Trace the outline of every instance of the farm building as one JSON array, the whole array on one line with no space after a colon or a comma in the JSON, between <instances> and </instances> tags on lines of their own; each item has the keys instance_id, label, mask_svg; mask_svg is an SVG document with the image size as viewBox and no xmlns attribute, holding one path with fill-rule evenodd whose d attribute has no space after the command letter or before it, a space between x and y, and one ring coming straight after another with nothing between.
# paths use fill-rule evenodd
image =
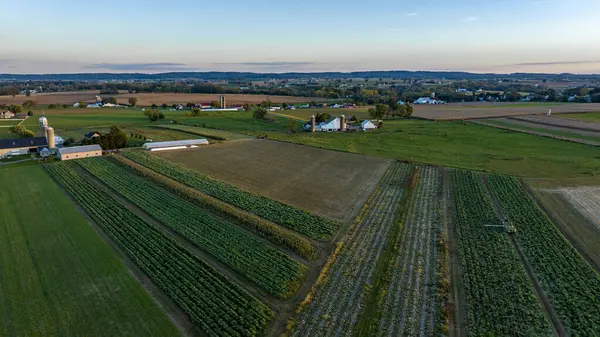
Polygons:
<instances>
[{"instance_id":1,"label":"farm building","mask_svg":"<svg viewBox=\"0 0 600 337\"><path fill-rule=\"evenodd\" d=\"M0 139L0 158L13 155L20 155L27 154L31 152L37 152L41 149L48 146L48 143L46 137L34 137L32 138L4 139Z\"/></svg>"},{"instance_id":2,"label":"farm building","mask_svg":"<svg viewBox=\"0 0 600 337\"><path fill-rule=\"evenodd\" d=\"M340 117L333 117L329 119L329 120L315 124L315 130L313 131L319 132L323 132L340 131L341 127L341 121ZM304 124L304 129L307 130L311 130L312 128L312 120Z\"/></svg>"},{"instance_id":3,"label":"farm building","mask_svg":"<svg viewBox=\"0 0 600 337\"><path fill-rule=\"evenodd\" d=\"M368 120L364 120L360 125L360 129L364 131L373 130L377 129L377 127L375 124Z\"/></svg>"},{"instance_id":4,"label":"farm building","mask_svg":"<svg viewBox=\"0 0 600 337\"><path fill-rule=\"evenodd\" d=\"M101 136L101 134L99 132L93 131L84 135L84 139L88 140L92 140L93 139Z\"/></svg>"},{"instance_id":5,"label":"farm building","mask_svg":"<svg viewBox=\"0 0 600 337\"><path fill-rule=\"evenodd\" d=\"M190 140L173 141L159 142L144 143L142 147L146 150L151 151L164 151L181 149L192 148L196 148L201 145L209 145L209 142L205 139L194 139Z\"/></svg>"},{"instance_id":6,"label":"farm building","mask_svg":"<svg viewBox=\"0 0 600 337\"><path fill-rule=\"evenodd\" d=\"M102 156L102 148L98 145L91 145L87 146L81 146L62 148L58 148L58 158L61 160L68 160Z\"/></svg>"},{"instance_id":7,"label":"farm building","mask_svg":"<svg viewBox=\"0 0 600 337\"><path fill-rule=\"evenodd\" d=\"M15 116L15 114L13 112L9 111L5 111L5 112L0 113L0 118L8 119L16 117Z\"/></svg>"}]
</instances>

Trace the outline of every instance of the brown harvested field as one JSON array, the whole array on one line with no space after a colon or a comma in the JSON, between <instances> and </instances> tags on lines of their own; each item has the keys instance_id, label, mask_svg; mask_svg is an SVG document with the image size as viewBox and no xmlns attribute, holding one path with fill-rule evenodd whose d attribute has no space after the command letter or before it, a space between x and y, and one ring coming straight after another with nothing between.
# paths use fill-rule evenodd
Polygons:
<instances>
[{"instance_id":1,"label":"brown harvested field","mask_svg":"<svg viewBox=\"0 0 600 337\"><path fill-rule=\"evenodd\" d=\"M577 188L541 189L531 189L534 195L546 212L552 219L565 236L597 271L600 272L600 188L596 187L579 187Z\"/></svg>"},{"instance_id":2,"label":"brown harvested field","mask_svg":"<svg viewBox=\"0 0 600 337\"><path fill-rule=\"evenodd\" d=\"M554 113L596 112L600 110L600 104L578 104L550 103L546 104L534 103L500 103L472 102L470 103L462 103L438 105L416 105L414 109L414 116L421 118L435 120L457 120L468 119L489 118L511 116L545 114L550 107Z\"/></svg>"},{"instance_id":3,"label":"brown harvested field","mask_svg":"<svg viewBox=\"0 0 600 337\"><path fill-rule=\"evenodd\" d=\"M160 105L164 103L169 105L173 104L200 103L208 103L219 99L220 94L188 94L166 93L143 93L131 94L124 92L117 95L100 95L103 97L116 96L119 104L128 104L128 98L133 97L139 98L137 104L140 106L149 106L153 104ZM0 96L0 104L20 104L29 99L33 100L38 104L73 104L80 101L93 101L96 95L99 95L99 91L82 91L78 92L44 93L32 95L30 98L19 94L14 98L11 96ZM226 100L228 105L240 105L247 102L256 104L268 99L274 103L297 103L313 101L323 101L322 98L303 97L262 95L230 94L225 94Z\"/></svg>"},{"instance_id":4,"label":"brown harvested field","mask_svg":"<svg viewBox=\"0 0 600 337\"><path fill-rule=\"evenodd\" d=\"M551 127L557 127L580 131L586 131L591 133L596 136L600 136L600 123L596 123L589 121L582 121L560 117L554 116L520 116L511 118L511 119L533 123L540 125L545 125Z\"/></svg>"},{"instance_id":5,"label":"brown harvested field","mask_svg":"<svg viewBox=\"0 0 600 337\"><path fill-rule=\"evenodd\" d=\"M156 155L185 165L215 178L238 186L245 189L331 219L346 223L352 221L373 191L390 164L391 160L333 151L275 141L254 139L242 141L227 142L197 149L157 153Z\"/></svg>"}]
</instances>

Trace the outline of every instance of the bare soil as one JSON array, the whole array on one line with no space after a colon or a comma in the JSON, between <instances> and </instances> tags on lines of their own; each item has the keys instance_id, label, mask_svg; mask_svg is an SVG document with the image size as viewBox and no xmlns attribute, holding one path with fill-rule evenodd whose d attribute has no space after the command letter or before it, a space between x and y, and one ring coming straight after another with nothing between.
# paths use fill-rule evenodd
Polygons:
<instances>
[{"instance_id":1,"label":"bare soil","mask_svg":"<svg viewBox=\"0 0 600 337\"><path fill-rule=\"evenodd\" d=\"M600 123L596 123L589 121L582 121L568 118L568 114L561 117L551 116L522 116L511 118L512 120L516 120L533 123L550 127L558 127L566 131L574 132L578 132L582 134L588 134L594 136L600 136Z\"/></svg>"},{"instance_id":2,"label":"bare soil","mask_svg":"<svg viewBox=\"0 0 600 337\"><path fill-rule=\"evenodd\" d=\"M93 102L97 95L104 97L116 97L119 104L128 104L129 97L134 97L138 98L137 105L142 106L149 106L153 104L160 105L164 103L170 105L174 104L199 103L208 103L219 100L220 94L189 94L167 93L142 93L130 94L126 92L115 95L101 95L97 91L64 92L35 94L29 97L23 95L11 96L0 96L0 104L21 104L28 100L32 100L39 104L45 105L50 104L73 104L80 101ZM323 101L323 98L285 96L265 95L231 94L224 94L228 106L233 105L241 105L247 102L255 104L267 100L267 99L274 103L297 103L315 101Z\"/></svg>"},{"instance_id":3,"label":"bare soil","mask_svg":"<svg viewBox=\"0 0 600 337\"><path fill-rule=\"evenodd\" d=\"M156 155L172 161L181 163L219 180L235 185L250 191L343 223L351 222L359 212L392 161L391 160L327 150L275 141L255 139L241 142L227 142L196 149L163 152Z\"/></svg>"},{"instance_id":4,"label":"bare soil","mask_svg":"<svg viewBox=\"0 0 600 337\"><path fill-rule=\"evenodd\" d=\"M504 103L473 102L471 103L456 103L441 105L416 105L414 108L414 116L420 118L435 120L456 120L499 117L525 115L546 114L548 109L552 109L553 113L600 112L600 104L574 104L541 105L533 103L529 106L528 103Z\"/></svg>"}]
</instances>

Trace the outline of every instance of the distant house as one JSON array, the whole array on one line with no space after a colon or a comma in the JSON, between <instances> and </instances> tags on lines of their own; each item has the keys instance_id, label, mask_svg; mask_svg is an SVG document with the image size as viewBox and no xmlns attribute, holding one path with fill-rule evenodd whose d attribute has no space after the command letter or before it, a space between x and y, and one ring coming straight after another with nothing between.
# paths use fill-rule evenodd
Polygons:
<instances>
[{"instance_id":1,"label":"distant house","mask_svg":"<svg viewBox=\"0 0 600 337\"><path fill-rule=\"evenodd\" d=\"M339 117L333 117L328 120L324 122L318 123L316 123L315 128L317 132L326 132L339 131L341 127L341 121ZM305 130L309 131L313 128L310 120L309 122L305 123L303 127Z\"/></svg>"},{"instance_id":2,"label":"distant house","mask_svg":"<svg viewBox=\"0 0 600 337\"><path fill-rule=\"evenodd\" d=\"M178 106L177 104L176 110L184 110L185 108L185 106L181 104L179 104Z\"/></svg>"},{"instance_id":3,"label":"distant house","mask_svg":"<svg viewBox=\"0 0 600 337\"><path fill-rule=\"evenodd\" d=\"M345 106L338 104L333 104L329 107L332 108L342 108Z\"/></svg>"},{"instance_id":4,"label":"distant house","mask_svg":"<svg viewBox=\"0 0 600 337\"><path fill-rule=\"evenodd\" d=\"M102 135L99 132L93 131L84 135L84 138L87 140L91 140L95 138L99 137Z\"/></svg>"},{"instance_id":5,"label":"distant house","mask_svg":"<svg viewBox=\"0 0 600 337\"><path fill-rule=\"evenodd\" d=\"M89 104L85 107L88 108L101 108L102 106L102 104L100 103L92 103L94 104Z\"/></svg>"},{"instance_id":6,"label":"distant house","mask_svg":"<svg viewBox=\"0 0 600 337\"><path fill-rule=\"evenodd\" d=\"M108 108L113 107L119 107L119 105L117 104L107 103L102 106L104 108L110 107Z\"/></svg>"},{"instance_id":7,"label":"distant house","mask_svg":"<svg viewBox=\"0 0 600 337\"><path fill-rule=\"evenodd\" d=\"M79 108L80 107L80 103L74 103L73 106L73 108Z\"/></svg>"},{"instance_id":8,"label":"distant house","mask_svg":"<svg viewBox=\"0 0 600 337\"><path fill-rule=\"evenodd\" d=\"M405 105L406 102L402 100L400 100L396 103L400 105Z\"/></svg>"},{"instance_id":9,"label":"distant house","mask_svg":"<svg viewBox=\"0 0 600 337\"><path fill-rule=\"evenodd\" d=\"M377 129L377 126L375 124L368 120L364 120L360 125L360 129L364 131L372 130Z\"/></svg>"},{"instance_id":10,"label":"distant house","mask_svg":"<svg viewBox=\"0 0 600 337\"><path fill-rule=\"evenodd\" d=\"M7 119L14 118L15 114L13 112L9 111L4 111L0 117L3 117L1 118Z\"/></svg>"},{"instance_id":11,"label":"distant house","mask_svg":"<svg viewBox=\"0 0 600 337\"><path fill-rule=\"evenodd\" d=\"M428 97L422 97L418 99L413 103L416 104L420 105L427 104L443 104L446 102L436 100Z\"/></svg>"}]
</instances>

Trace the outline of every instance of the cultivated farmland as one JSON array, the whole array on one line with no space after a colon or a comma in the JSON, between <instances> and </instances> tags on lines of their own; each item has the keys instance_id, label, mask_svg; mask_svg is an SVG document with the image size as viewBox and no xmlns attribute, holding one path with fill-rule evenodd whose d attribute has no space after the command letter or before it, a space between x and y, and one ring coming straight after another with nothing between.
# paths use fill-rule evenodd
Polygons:
<instances>
[{"instance_id":1,"label":"cultivated farmland","mask_svg":"<svg viewBox=\"0 0 600 337\"><path fill-rule=\"evenodd\" d=\"M559 103L544 103L540 104L532 103L456 103L458 104L435 105L416 105L414 111L414 116L421 118L435 120L457 120L498 117L527 115L544 114L551 108L554 113L592 112L596 111L600 111L600 104L579 104L573 103L569 104Z\"/></svg>"},{"instance_id":2,"label":"cultivated farmland","mask_svg":"<svg viewBox=\"0 0 600 337\"><path fill-rule=\"evenodd\" d=\"M366 200L372 192L391 161L384 159L368 157L264 140L249 141L221 144L191 151L182 151L156 154L157 156L177 162L217 179L282 202L341 222L350 222L357 214ZM323 188L323 184L327 184L327 188Z\"/></svg>"},{"instance_id":3,"label":"cultivated farmland","mask_svg":"<svg viewBox=\"0 0 600 337\"><path fill-rule=\"evenodd\" d=\"M46 166L47 170L71 195L96 224L145 272L148 277L188 315L191 321L210 335L237 335L252 336L265 333L268 322L274 317L272 311L204 262L200 260L186 249L142 218L133 213L108 194L100 190L80 176L73 168L73 164L65 162Z\"/></svg>"},{"instance_id":4,"label":"cultivated farmland","mask_svg":"<svg viewBox=\"0 0 600 337\"><path fill-rule=\"evenodd\" d=\"M78 163L100 180L167 227L175 231L202 250L210 254L223 263L251 281L262 289L275 296L283 298L288 297L296 292L305 276L306 266L242 231L236 226L214 215L199 209L179 198L161 189L127 169L101 158L91 158Z\"/></svg>"},{"instance_id":5,"label":"cultivated farmland","mask_svg":"<svg viewBox=\"0 0 600 337\"><path fill-rule=\"evenodd\" d=\"M390 233L394 233L398 229L400 216L404 206L403 201L407 196L407 185L413 171L412 166L397 163L392 166L385 175L381 183L367 204L347 241L343 243L343 248L333 263L317 281L316 290L301 304L300 313L294 322L291 333L295 336L316 336L351 335L368 298L370 288L372 288L380 256L389 240Z\"/></svg>"},{"instance_id":6,"label":"cultivated farmland","mask_svg":"<svg viewBox=\"0 0 600 337\"><path fill-rule=\"evenodd\" d=\"M179 332L158 305L119 260L107 243L98 236L86 220L40 166L0 168L0 336L11 336L121 335L178 336Z\"/></svg>"},{"instance_id":7,"label":"cultivated farmland","mask_svg":"<svg viewBox=\"0 0 600 337\"><path fill-rule=\"evenodd\" d=\"M136 97L138 100L137 105L142 106L149 106L153 104L160 105L164 103L170 105L190 102L197 103L208 103L212 101L218 101L220 94L189 94L167 93L143 93L129 94L125 92L117 95L100 95L104 97L116 97L119 104L128 104L129 97ZM0 96L0 104L20 104L29 99L35 100L37 104L73 104L80 101L93 101L100 92L96 91L63 92L49 93L40 93L27 97L19 94L15 97L9 96ZM274 103L297 103L313 101L323 101L323 98L264 95L226 94L227 105L234 104L240 105L247 102L256 104L268 99Z\"/></svg>"}]
</instances>

